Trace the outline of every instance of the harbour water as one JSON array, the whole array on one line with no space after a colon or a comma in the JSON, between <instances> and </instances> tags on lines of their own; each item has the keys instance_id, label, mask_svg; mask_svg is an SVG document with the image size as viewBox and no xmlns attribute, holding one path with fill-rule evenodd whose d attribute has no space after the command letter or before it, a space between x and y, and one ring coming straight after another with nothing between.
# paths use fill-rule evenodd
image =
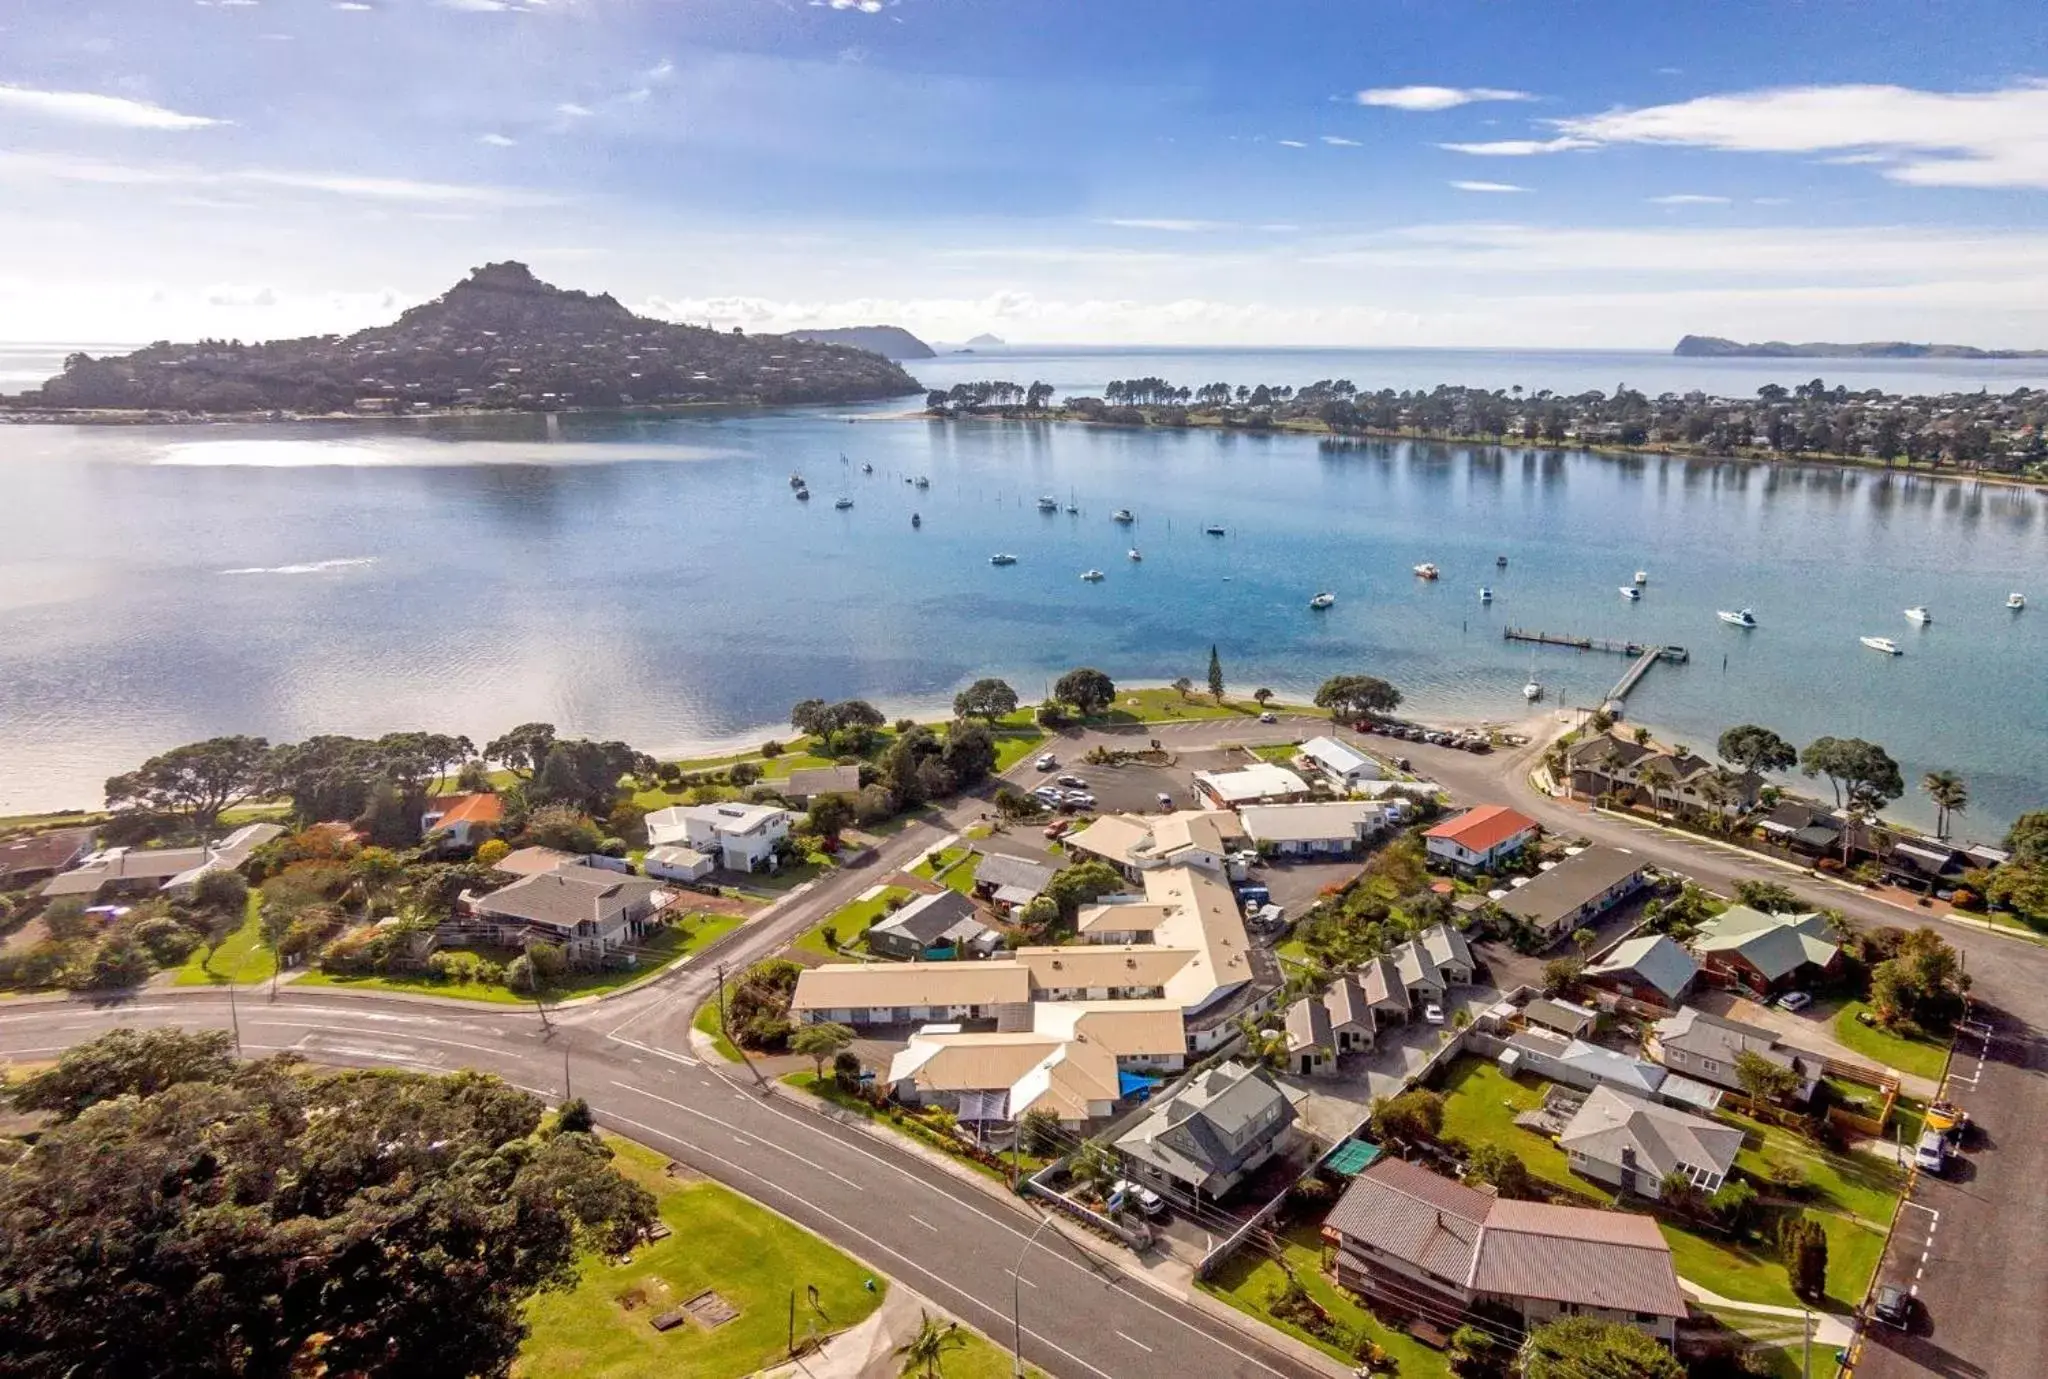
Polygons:
<instances>
[{"instance_id":1,"label":"harbour water","mask_svg":"<svg viewBox=\"0 0 2048 1379\"><path fill-rule=\"evenodd\" d=\"M1761 720L1797 742L1828 732L1886 743L1907 773L1956 769L1973 790L1958 832L1987 838L2048 797L2048 501L2032 491L1856 472L1387 442L1334 451L1305 438L884 419L869 408L647 419L533 417L188 428L0 428L0 814L96 802L101 781L162 747L215 733L366 733L415 726L487 736L530 718L664 752L769 736L796 699L864 695L892 709L935 709L975 675L1002 674L1033 698L1063 669L1089 662L1124 680L1201 679L1214 642L1233 688L1305 696L1329 673L1371 671L1400 685L1417 711L1469 718L1519 718L1533 649L1501 639L1504 625L1688 646L1691 663L1653 668L1629 700L1630 717L1702 749L1729 723ZM1304 351L1240 356L953 357L914 368L928 384L994 375L1084 388L1118 376L1294 382L1341 374L1368 388L1388 377ZM1628 664L1618 657L1543 647L1532 659L1551 706L1594 704ZM1524 365L1483 380L1571 389L1586 357L1503 356ZM1734 361L1791 382L1842 361ZM1866 633L1896 637L1907 654L1884 658L1858 645ZM1721 625L1716 609L1754 606L1756 631ZM1618 595L1637 568L1651 576L1639 602ZM2035 612L2003 608L2013 588L2032 594ZM792 499L790 472L809 478L811 503ZM1409 573L1426 559L1444 570L1433 585ZM1901 610L1924 603L1936 620L1916 627ZM1604 380L1663 391L1648 373ZM1914 791L1896 812L1932 817ZM1338 595L1330 610L1305 607L1322 588ZM1040 494L1081 511L1041 514Z\"/></svg>"}]
</instances>

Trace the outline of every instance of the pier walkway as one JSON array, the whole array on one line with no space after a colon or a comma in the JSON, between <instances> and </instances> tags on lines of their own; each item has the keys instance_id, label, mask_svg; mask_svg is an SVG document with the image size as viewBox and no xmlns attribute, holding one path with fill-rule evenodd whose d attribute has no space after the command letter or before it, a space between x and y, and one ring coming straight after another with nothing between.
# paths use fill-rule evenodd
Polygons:
<instances>
[{"instance_id":1,"label":"pier walkway","mask_svg":"<svg viewBox=\"0 0 2048 1379\"><path fill-rule=\"evenodd\" d=\"M1509 626L1502 632L1506 640L1564 647L1584 651L1597 651L1630 656L1634 661L1609 691L1604 704L1605 711L1618 718L1624 707L1626 698L1652 666L1660 661L1689 662L1689 652L1682 646L1663 646L1543 632Z\"/></svg>"}]
</instances>

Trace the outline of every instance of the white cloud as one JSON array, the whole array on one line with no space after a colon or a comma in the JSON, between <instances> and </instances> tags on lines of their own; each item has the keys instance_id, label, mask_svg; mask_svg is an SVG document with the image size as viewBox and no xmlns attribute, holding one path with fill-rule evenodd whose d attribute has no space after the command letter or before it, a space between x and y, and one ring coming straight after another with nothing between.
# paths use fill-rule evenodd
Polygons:
<instances>
[{"instance_id":1,"label":"white cloud","mask_svg":"<svg viewBox=\"0 0 2048 1379\"><path fill-rule=\"evenodd\" d=\"M1193 219L1155 218L1111 218L1100 223L1120 228L1190 233L1238 228L1235 222Z\"/></svg>"},{"instance_id":2,"label":"white cloud","mask_svg":"<svg viewBox=\"0 0 2048 1379\"><path fill-rule=\"evenodd\" d=\"M1456 189L1468 192L1498 194L1528 192L1529 188L1517 185L1490 181L1455 180L1447 184Z\"/></svg>"},{"instance_id":3,"label":"white cloud","mask_svg":"<svg viewBox=\"0 0 2048 1379\"><path fill-rule=\"evenodd\" d=\"M1297 149L1307 148L1307 144L1303 141L1288 139L1277 140L1278 146Z\"/></svg>"},{"instance_id":4,"label":"white cloud","mask_svg":"<svg viewBox=\"0 0 2048 1379\"><path fill-rule=\"evenodd\" d=\"M1362 147L1361 142L1356 140L1339 136L1325 135L1321 137L1321 142L1329 146L1342 147Z\"/></svg>"},{"instance_id":5,"label":"white cloud","mask_svg":"<svg viewBox=\"0 0 2048 1379\"><path fill-rule=\"evenodd\" d=\"M271 169L207 170L179 164L125 164L72 156L0 152L0 181L38 180L113 186L155 186L223 189L261 187L311 192L376 202L468 205L482 207L510 207L558 204L559 198L519 189L337 173Z\"/></svg>"},{"instance_id":6,"label":"white cloud","mask_svg":"<svg viewBox=\"0 0 2048 1379\"><path fill-rule=\"evenodd\" d=\"M332 9L348 12L373 12L376 7L361 0L336 0L332 5Z\"/></svg>"},{"instance_id":7,"label":"white cloud","mask_svg":"<svg viewBox=\"0 0 2048 1379\"><path fill-rule=\"evenodd\" d=\"M651 81L664 81L671 77L676 69L673 61L667 58L663 58L644 73L645 77Z\"/></svg>"},{"instance_id":8,"label":"white cloud","mask_svg":"<svg viewBox=\"0 0 2048 1379\"><path fill-rule=\"evenodd\" d=\"M500 133L490 132L480 136L478 142L492 147L507 148L516 146L517 141Z\"/></svg>"},{"instance_id":9,"label":"white cloud","mask_svg":"<svg viewBox=\"0 0 2048 1379\"><path fill-rule=\"evenodd\" d=\"M1844 166L1877 165L1894 161L1894 155L1887 153L1867 152L1828 157L1818 160L1824 164Z\"/></svg>"},{"instance_id":10,"label":"white cloud","mask_svg":"<svg viewBox=\"0 0 2048 1379\"><path fill-rule=\"evenodd\" d=\"M1731 198L1722 195L1682 193L1654 196L1646 199L1652 204L1667 206L1708 205L1725 205L1730 203Z\"/></svg>"},{"instance_id":11,"label":"white cloud","mask_svg":"<svg viewBox=\"0 0 2048 1379\"><path fill-rule=\"evenodd\" d=\"M883 0L825 0L825 6L836 11L855 11L865 14L879 14L885 7ZM820 7L820 0L811 0L813 7Z\"/></svg>"},{"instance_id":12,"label":"white cloud","mask_svg":"<svg viewBox=\"0 0 2048 1379\"><path fill-rule=\"evenodd\" d=\"M1413 112L1436 112L1478 102L1514 102L1535 100L1534 96L1527 92L1483 87L1461 88L1427 85L1413 85L1398 87L1361 90L1355 95L1356 103L1365 106L1389 108Z\"/></svg>"},{"instance_id":13,"label":"white cloud","mask_svg":"<svg viewBox=\"0 0 2048 1379\"><path fill-rule=\"evenodd\" d=\"M278 293L271 287L234 284L219 284L205 290L205 298L209 306L224 307L274 307L278 301Z\"/></svg>"},{"instance_id":14,"label":"white cloud","mask_svg":"<svg viewBox=\"0 0 2048 1379\"><path fill-rule=\"evenodd\" d=\"M1884 85L1807 86L1703 97L1684 102L1555 121L1565 135L1602 142L1684 146L1738 152L1813 153L1843 150L1891 154L1897 161L1883 173L1890 180L1919 186L2048 188L2048 82L2031 81L1992 92L1944 93Z\"/></svg>"},{"instance_id":15,"label":"white cloud","mask_svg":"<svg viewBox=\"0 0 2048 1379\"><path fill-rule=\"evenodd\" d=\"M505 0L434 0L440 7L452 10L477 13L500 12L516 8Z\"/></svg>"},{"instance_id":16,"label":"white cloud","mask_svg":"<svg viewBox=\"0 0 2048 1379\"><path fill-rule=\"evenodd\" d=\"M1525 139L1462 143L1443 143L1438 146L1449 151L1481 156L1522 157L1591 149L1598 147L1597 141L1569 136L1563 136L1544 140Z\"/></svg>"},{"instance_id":17,"label":"white cloud","mask_svg":"<svg viewBox=\"0 0 2048 1379\"><path fill-rule=\"evenodd\" d=\"M213 118L183 113L145 101L83 92L41 90L0 84L0 111L15 111L70 123L151 130L184 130L226 123Z\"/></svg>"},{"instance_id":18,"label":"white cloud","mask_svg":"<svg viewBox=\"0 0 2048 1379\"><path fill-rule=\"evenodd\" d=\"M556 113L562 116L575 119L586 118L592 116L594 112L588 107L572 102L564 102L558 104L555 108Z\"/></svg>"}]
</instances>

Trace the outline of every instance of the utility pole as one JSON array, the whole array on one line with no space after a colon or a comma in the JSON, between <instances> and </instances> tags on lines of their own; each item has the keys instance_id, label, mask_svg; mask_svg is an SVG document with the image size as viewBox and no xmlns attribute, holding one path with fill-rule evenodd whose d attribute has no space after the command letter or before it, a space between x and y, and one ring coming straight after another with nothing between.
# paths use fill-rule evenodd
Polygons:
<instances>
[{"instance_id":1,"label":"utility pole","mask_svg":"<svg viewBox=\"0 0 2048 1379\"><path fill-rule=\"evenodd\" d=\"M573 1100L573 1090L569 1058L569 1046L566 1039L562 1049L564 1078L564 1101Z\"/></svg>"},{"instance_id":2,"label":"utility pole","mask_svg":"<svg viewBox=\"0 0 2048 1379\"><path fill-rule=\"evenodd\" d=\"M1814 1333L1814 1315L1810 1309L1803 1309L1804 1326L1803 1331L1803 1379L1812 1379L1812 1344Z\"/></svg>"},{"instance_id":3,"label":"utility pole","mask_svg":"<svg viewBox=\"0 0 2048 1379\"><path fill-rule=\"evenodd\" d=\"M231 976L228 986L228 991L231 1016L231 1023L237 1058L243 1057L242 1043L239 1028L238 1011L234 980Z\"/></svg>"},{"instance_id":4,"label":"utility pole","mask_svg":"<svg viewBox=\"0 0 2048 1379\"><path fill-rule=\"evenodd\" d=\"M717 966L719 1025L721 1031L736 1050L759 1086L766 1091L766 1080L752 1061L743 1044L731 1034L727 1022L726 981L726 965L722 960Z\"/></svg>"}]
</instances>

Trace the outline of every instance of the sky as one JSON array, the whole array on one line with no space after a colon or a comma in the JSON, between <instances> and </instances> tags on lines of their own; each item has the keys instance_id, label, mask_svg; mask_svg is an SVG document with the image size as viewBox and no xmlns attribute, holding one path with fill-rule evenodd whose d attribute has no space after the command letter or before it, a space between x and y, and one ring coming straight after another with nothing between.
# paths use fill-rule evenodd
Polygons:
<instances>
[{"instance_id":1,"label":"sky","mask_svg":"<svg viewBox=\"0 0 2048 1379\"><path fill-rule=\"evenodd\" d=\"M1686 331L1745 339L1909 339L2048 348L2048 17L2037 0L1575 0L269 0L0 0L0 341L74 342L297 335L377 325L488 260L519 258L551 282L603 291L650 315L758 330L889 322L945 342L984 332L1030 343L1667 348Z\"/></svg>"}]
</instances>

